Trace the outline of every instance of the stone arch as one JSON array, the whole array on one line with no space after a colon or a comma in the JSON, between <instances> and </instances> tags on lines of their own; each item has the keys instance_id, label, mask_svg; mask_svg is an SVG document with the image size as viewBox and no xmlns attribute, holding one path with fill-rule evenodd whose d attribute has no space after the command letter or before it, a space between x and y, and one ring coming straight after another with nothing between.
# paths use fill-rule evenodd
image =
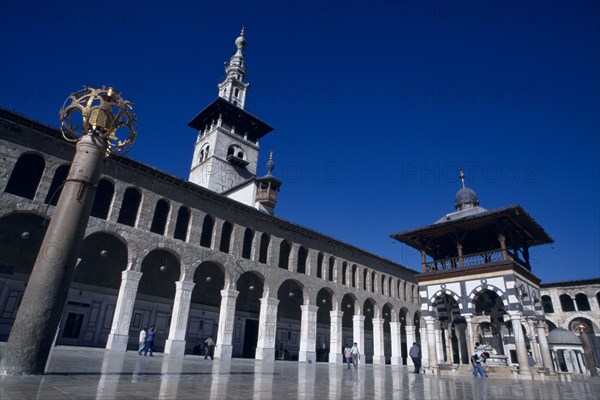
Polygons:
<instances>
[{"instance_id":1,"label":"stone arch","mask_svg":"<svg viewBox=\"0 0 600 400\"><path fill-rule=\"evenodd\" d=\"M427 301L428 312L433 314L435 302L438 298L442 296L447 295L454 299L459 306L459 308L462 312L462 303L459 295L455 292L446 288L442 288L434 293Z\"/></svg>"},{"instance_id":2,"label":"stone arch","mask_svg":"<svg viewBox=\"0 0 600 400\"><path fill-rule=\"evenodd\" d=\"M115 232L99 230L91 233L84 238L79 256L81 260L77 266L73 278L73 282L86 284L119 290L121 283L121 272L127 269L129 256L128 253L128 244L124 238Z\"/></svg>"},{"instance_id":3,"label":"stone arch","mask_svg":"<svg viewBox=\"0 0 600 400\"><path fill-rule=\"evenodd\" d=\"M467 307L475 310L475 306L474 301L475 297L485 290L489 290L496 293L501 300L503 304L505 311L509 304L508 297L506 293L496 286L483 283L473 289L468 295L468 302Z\"/></svg>"},{"instance_id":4,"label":"stone arch","mask_svg":"<svg viewBox=\"0 0 600 400\"><path fill-rule=\"evenodd\" d=\"M393 322L397 322L399 321L399 317L397 311L396 313L395 308L393 304L389 302L387 302L383 304L383 307L386 307L386 305L389 309L389 313L390 321Z\"/></svg>"},{"instance_id":5,"label":"stone arch","mask_svg":"<svg viewBox=\"0 0 600 400\"><path fill-rule=\"evenodd\" d=\"M157 243L154 243L150 246L144 247L142 251L136 253L132 245L132 258L134 261L131 270L135 271L140 272L142 261L147 257L149 253L155 250L161 250L169 253L176 258L178 264L180 265L182 260L178 252L172 249L164 247Z\"/></svg>"},{"instance_id":6,"label":"stone arch","mask_svg":"<svg viewBox=\"0 0 600 400\"><path fill-rule=\"evenodd\" d=\"M220 307L221 303L221 290L227 287L228 276L227 269L224 265L217 261L211 260L205 260L196 266L194 270L192 279L195 284L191 296L191 303L200 304L216 307Z\"/></svg>"},{"instance_id":7,"label":"stone arch","mask_svg":"<svg viewBox=\"0 0 600 400\"><path fill-rule=\"evenodd\" d=\"M106 220L107 219L114 201L115 186L115 182L112 178L102 177L99 181L90 213L92 217L98 218Z\"/></svg>"},{"instance_id":8,"label":"stone arch","mask_svg":"<svg viewBox=\"0 0 600 400\"><path fill-rule=\"evenodd\" d=\"M582 313L577 312L573 315L569 315L567 319L566 319L564 323L564 327L578 334L580 333L577 330L575 325L579 322L583 323L583 324L587 325L588 329L587 333L594 335L600 334L600 327L597 322L590 318L590 316Z\"/></svg>"},{"instance_id":9,"label":"stone arch","mask_svg":"<svg viewBox=\"0 0 600 400\"><path fill-rule=\"evenodd\" d=\"M157 234L161 235L165 234L166 227L171 208L170 202L166 198L161 198L156 201L154 209L153 217L151 222L150 231Z\"/></svg>"},{"instance_id":10,"label":"stone arch","mask_svg":"<svg viewBox=\"0 0 600 400\"><path fill-rule=\"evenodd\" d=\"M46 160L42 155L36 152L30 152L29 151L21 154L14 165L4 191L17 196L33 200L37 191L43 175L46 165Z\"/></svg>"},{"instance_id":11,"label":"stone arch","mask_svg":"<svg viewBox=\"0 0 600 400\"><path fill-rule=\"evenodd\" d=\"M171 249L156 246L153 248L144 250L139 258L140 262L137 263L139 270L143 274L140 280L138 288L138 294L143 294L160 297L168 299L174 299L175 291L175 287L174 283L180 280L183 274L178 253Z\"/></svg>"},{"instance_id":12,"label":"stone arch","mask_svg":"<svg viewBox=\"0 0 600 400\"><path fill-rule=\"evenodd\" d=\"M249 270L238 275L235 280L235 288L239 293L236 300L235 309L235 320L242 321L244 334L240 355L243 358L253 359L256 355L256 349L260 333L259 323L261 304L261 299L267 296L268 290L265 278L259 271L253 270Z\"/></svg>"},{"instance_id":13,"label":"stone arch","mask_svg":"<svg viewBox=\"0 0 600 400\"><path fill-rule=\"evenodd\" d=\"M10 210L3 210L7 212L0 217L0 262L7 273L30 275L33 268L48 226L48 221L43 214L35 211L29 211L25 212Z\"/></svg>"},{"instance_id":14,"label":"stone arch","mask_svg":"<svg viewBox=\"0 0 600 400\"><path fill-rule=\"evenodd\" d=\"M136 226L140 213L140 209L143 197L142 192L139 188L132 186L126 188L123 194L121 206L117 220L118 223L134 227Z\"/></svg>"},{"instance_id":15,"label":"stone arch","mask_svg":"<svg viewBox=\"0 0 600 400\"><path fill-rule=\"evenodd\" d=\"M320 289L316 294L315 303L318 307L317 314L317 324L331 324L330 312L334 310L334 292L330 287L325 286Z\"/></svg>"}]
</instances>

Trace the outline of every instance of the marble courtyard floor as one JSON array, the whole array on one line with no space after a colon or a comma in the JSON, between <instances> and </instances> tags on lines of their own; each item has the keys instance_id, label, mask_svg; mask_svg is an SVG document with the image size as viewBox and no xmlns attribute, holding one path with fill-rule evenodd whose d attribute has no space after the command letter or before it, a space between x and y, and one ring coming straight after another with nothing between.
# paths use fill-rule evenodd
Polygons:
<instances>
[{"instance_id":1,"label":"marble courtyard floor","mask_svg":"<svg viewBox=\"0 0 600 400\"><path fill-rule=\"evenodd\" d=\"M600 378L573 377L572 382L547 381L524 381L492 377L486 378L413 375L407 367L362 365L356 370L348 370L345 365L331 366L325 363L309 364L286 361L267 362L242 359L227 361L209 360L196 356L177 358L155 353L154 358L139 356L136 352L116 353L100 349L61 346L53 348L46 375L21 377L0 376L0 399L193 399L401 399L482 399L486 400L503 399L583 400L600 398Z\"/></svg>"}]
</instances>

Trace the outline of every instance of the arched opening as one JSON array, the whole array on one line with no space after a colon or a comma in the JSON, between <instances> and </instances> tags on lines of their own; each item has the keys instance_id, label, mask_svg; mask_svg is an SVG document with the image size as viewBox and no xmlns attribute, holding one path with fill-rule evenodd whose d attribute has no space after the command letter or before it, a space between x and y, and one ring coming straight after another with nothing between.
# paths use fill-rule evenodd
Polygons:
<instances>
[{"instance_id":1,"label":"arched opening","mask_svg":"<svg viewBox=\"0 0 600 400\"><path fill-rule=\"evenodd\" d=\"M323 278L323 254L319 252L317 258L317 278Z\"/></svg>"},{"instance_id":2,"label":"arched opening","mask_svg":"<svg viewBox=\"0 0 600 400\"><path fill-rule=\"evenodd\" d=\"M3 304L0 303L0 326L5 327L0 330L0 341L6 341L15 318L30 275L33 268L48 225L47 221L41 216L29 213L16 213L0 218L0 273L10 277L2 286Z\"/></svg>"},{"instance_id":3,"label":"arched opening","mask_svg":"<svg viewBox=\"0 0 600 400\"><path fill-rule=\"evenodd\" d=\"M214 224L214 219L209 215L205 215L203 222L202 229L200 241L200 246L208 248L212 248L212 239Z\"/></svg>"},{"instance_id":4,"label":"arched opening","mask_svg":"<svg viewBox=\"0 0 600 400\"><path fill-rule=\"evenodd\" d=\"M580 311L591 311L591 310L587 295L583 293L577 293L575 297L575 301L577 306L577 310Z\"/></svg>"},{"instance_id":5,"label":"arched opening","mask_svg":"<svg viewBox=\"0 0 600 400\"><path fill-rule=\"evenodd\" d=\"M126 225L134 227L136 222L139 210L141 199L141 195L140 191L135 188L130 187L126 189L117 222Z\"/></svg>"},{"instance_id":6,"label":"arched opening","mask_svg":"<svg viewBox=\"0 0 600 400\"><path fill-rule=\"evenodd\" d=\"M191 296L190 311L186 336L186 352L194 354L203 354L205 341L210 335L216 341L218 331L219 317L219 309L221 305L221 291L224 287L225 278L223 269L220 265L210 261L206 261L198 265L194 273L193 279L194 285Z\"/></svg>"},{"instance_id":7,"label":"arched opening","mask_svg":"<svg viewBox=\"0 0 600 400\"><path fill-rule=\"evenodd\" d=\"M330 348L331 317L330 313L332 310L333 305L332 300L332 293L330 289L324 288L317 293L317 313L316 362L328 362L329 358Z\"/></svg>"},{"instance_id":8,"label":"arched opening","mask_svg":"<svg viewBox=\"0 0 600 400\"><path fill-rule=\"evenodd\" d=\"M190 215L190 210L184 206L180 206L178 213L177 218L176 224L174 232L174 239L185 241L187 240L188 229L189 225Z\"/></svg>"},{"instance_id":9,"label":"arched opening","mask_svg":"<svg viewBox=\"0 0 600 400\"><path fill-rule=\"evenodd\" d=\"M373 271L371 273L371 292L375 293L376 289L376 273L377 272Z\"/></svg>"},{"instance_id":10,"label":"arched opening","mask_svg":"<svg viewBox=\"0 0 600 400\"><path fill-rule=\"evenodd\" d=\"M353 264L352 269L352 279L351 284L352 282L352 287L355 288L357 287L357 278L358 278L357 274L358 268L356 264Z\"/></svg>"},{"instance_id":11,"label":"arched opening","mask_svg":"<svg viewBox=\"0 0 600 400\"><path fill-rule=\"evenodd\" d=\"M363 271L363 290L367 291L368 290L367 287L369 281L368 276L369 276L368 271L366 268Z\"/></svg>"},{"instance_id":12,"label":"arched opening","mask_svg":"<svg viewBox=\"0 0 600 400\"><path fill-rule=\"evenodd\" d=\"M157 249L150 252L143 260L141 266L142 276L139 283L129 333L129 349L137 349L140 329L147 329L151 325L155 325L156 329L155 346L156 351L164 351L164 346L168 337L176 288L175 282L180 281L181 273L179 260L172 252L164 249Z\"/></svg>"},{"instance_id":13,"label":"arched opening","mask_svg":"<svg viewBox=\"0 0 600 400\"><path fill-rule=\"evenodd\" d=\"M289 270L289 260L291 249L291 247L288 241L284 240L280 243L279 254L279 268L287 270L288 268Z\"/></svg>"},{"instance_id":14,"label":"arched opening","mask_svg":"<svg viewBox=\"0 0 600 400\"><path fill-rule=\"evenodd\" d=\"M329 257L328 270L328 280L330 281L334 281L334 275L335 259L332 255L332 257Z\"/></svg>"},{"instance_id":15,"label":"arched opening","mask_svg":"<svg viewBox=\"0 0 600 400\"><path fill-rule=\"evenodd\" d=\"M342 285L347 285L347 281L348 266L346 262L343 262L342 267Z\"/></svg>"},{"instance_id":16,"label":"arched opening","mask_svg":"<svg viewBox=\"0 0 600 400\"><path fill-rule=\"evenodd\" d=\"M351 348L354 341L353 327L354 321L354 316L356 313L356 306L355 308L356 299L353 295L349 294L345 294L342 299L341 306L341 311L343 312L342 319L342 341L341 345L343 349L348 344Z\"/></svg>"},{"instance_id":17,"label":"arched opening","mask_svg":"<svg viewBox=\"0 0 600 400\"><path fill-rule=\"evenodd\" d=\"M304 297L302 284L294 280L286 280L280 286L277 293L277 297L279 301L277 315L277 329L275 355L276 359L285 360L298 360L300 341L301 315L301 306L304 302L303 298Z\"/></svg>"},{"instance_id":18,"label":"arched opening","mask_svg":"<svg viewBox=\"0 0 600 400\"><path fill-rule=\"evenodd\" d=\"M113 183L108 180L104 179L100 179L96 192L93 205L91 211L91 216L94 217L106 220L108 216L112 202L114 193L114 187Z\"/></svg>"},{"instance_id":19,"label":"arched opening","mask_svg":"<svg viewBox=\"0 0 600 400\"><path fill-rule=\"evenodd\" d=\"M364 347L363 351L366 364L373 364L374 346L373 323L373 318L375 314L375 302L371 299L367 299L363 304L364 328Z\"/></svg>"},{"instance_id":20,"label":"arched opening","mask_svg":"<svg viewBox=\"0 0 600 400\"><path fill-rule=\"evenodd\" d=\"M298 251L297 268L297 272L301 274L306 274L306 265L308 257L308 252L305 248L301 246Z\"/></svg>"},{"instance_id":21,"label":"arched opening","mask_svg":"<svg viewBox=\"0 0 600 400\"><path fill-rule=\"evenodd\" d=\"M459 305L453 297L447 294L443 294L435 299L432 306L437 317L440 323L442 347L442 358L445 363L460 364L468 364L470 351L468 343L468 336L466 332L466 321L461 317Z\"/></svg>"},{"instance_id":22,"label":"arched opening","mask_svg":"<svg viewBox=\"0 0 600 400\"><path fill-rule=\"evenodd\" d=\"M259 262L265 264L267 263L268 259L268 252L270 241L270 237L268 234L264 233L261 236L260 246L259 257Z\"/></svg>"},{"instance_id":23,"label":"arched opening","mask_svg":"<svg viewBox=\"0 0 600 400\"><path fill-rule=\"evenodd\" d=\"M260 332L259 324L261 300L263 296L264 290L263 278L254 272L245 272L239 278L236 283L236 289L239 293L236 302L235 321L239 327L240 339L241 345L234 345L233 357L254 359L256 354L256 349Z\"/></svg>"},{"instance_id":24,"label":"arched opening","mask_svg":"<svg viewBox=\"0 0 600 400\"><path fill-rule=\"evenodd\" d=\"M551 297L547 295L543 295L541 298L542 300L542 304L544 313L554 313L554 310L552 301Z\"/></svg>"},{"instance_id":25,"label":"arched opening","mask_svg":"<svg viewBox=\"0 0 600 400\"><path fill-rule=\"evenodd\" d=\"M242 251L242 258L249 259L251 258L252 245L254 237L254 233L250 228L246 228L244 232L244 237Z\"/></svg>"},{"instance_id":26,"label":"arched opening","mask_svg":"<svg viewBox=\"0 0 600 400\"><path fill-rule=\"evenodd\" d=\"M5 193L10 193L27 199L33 200L45 168L45 161L41 155L29 153L20 156L15 165L12 172L5 189Z\"/></svg>"},{"instance_id":27,"label":"arched opening","mask_svg":"<svg viewBox=\"0 0 600 400\"><path fill-rule=\"evenodd\" d=\"M110 330L113 324L114 310L121 282L122 272L126 269L128 260L126 244L119 238L107 232L96 232L85 238L79 256L81 260L78 264L74 274L73 283L65 306L56 341L57 345L82 345L94 347L105 347ZM98 296L98 288L102 288L102 296Z\"/></svg>"},{"instance_id":28,"label":"arched opening","mask_svg":"<svg viewBox=\"0 0 600 400\"><path fill-rule=\"evenodd\" d=\"M229 253L230 249L231 239L233 231L233 227L231 223L227 221L226 220L223 224L222 228L220 245L219 249L220 251L225 253Z\"/></svg>"},{"instance_id":29,"label":"arched opening","mask_svg":"<svg viewBox=\"0 0 600 400\"><path fill-rule=\"evenodd\" d=\"M575 311L575 306L573 300L570 295L566 294L562 294L559 296L560 304L561 302L561 307L563 312L571 312Z\"/></svg>"},{"instance_id":30,"label":"arched opening","mask_svg":"<svg viewBox=\"0 0 600 400\"><path fill-rule=\"evenodd\" d=\"M508 333L505 328L507 326L512 330L511 323L505 324L505 306L499 295L495 292L488 289L484 289L476 294L473 301L477 318L472 321L472 331L476 333L476 341L486 348L491 348L490 353L495 353L499 355L508 355L507 349L511 350L515 348L514 345L506 347L509 344L505 337Z\"/></svg>"},{"instance_id":31,"label":"arched opening","mask_svg":"<svg viewBox=\"0 0 600 400\"><path fill-rule=\"evenodd\" d=\"M71 165L60 165L56 170L49 189L44 202L49 205L56 206L62 192L63 185L67 177Z\"/></svg>"},{"instance_id":32,"label":"arched opening","mask_svg":"<svg viewBox=\"0 0 600 400\"><path fill-rule=\"evenodd\" d=\"M392 352L391 345L391 329L390 325L393 309L389 304L385 304L382 309L383 327L383 339L384 341L383 345L385 364L391 364L391 358Z\"/></svg>"},{"instance_id":33,"label":"arched opening","mask_svg":"<svg viewBox=\"0 0 600 400\"><path fill-rule=\"evenodd\" d=\"M408 349L409 346L412 346L412 342L407 344L407 340L406 329L407 322L410 322L407 317L408 310L405 307L401 308L399 315L400 325L401 346L400 351L402 361L402 365L407 365Z\"/></svg>"},{"instance_id":34,"label":"arched opening","mask_svg":"<svg viewBox=\"0 0 600 400\"><path fill-rule=\"evenodd\" d=\"M170 209L169 203L164 199L159 199L156 204L150 230L151 232L156 233L160 235L164 235L165 231L166 224Z\"/></svg>"}]
</instances>

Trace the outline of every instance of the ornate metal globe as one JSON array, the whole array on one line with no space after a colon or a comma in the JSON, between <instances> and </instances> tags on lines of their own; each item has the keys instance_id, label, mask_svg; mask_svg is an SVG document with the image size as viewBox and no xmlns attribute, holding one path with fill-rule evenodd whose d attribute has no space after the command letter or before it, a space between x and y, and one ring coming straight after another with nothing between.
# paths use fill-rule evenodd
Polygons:
<instances>
[{"instance_id":1,"label":"ornate metal globe","mask_svg":"<svg viewBox=\"0 0 600 400\"><path fill-rule=\"evenodd\" d=\"M70 95L66 100L60 111L61 130L64 138L72 142L77 142L85 135L92 135L100 137L106 140L108 145L107 156L112 152L124 154L130 150L136 138L137 132L137 120L131 103L123 99L112 87L97 89L86 87L83 89Z\"/></svg>"}]
</instances>

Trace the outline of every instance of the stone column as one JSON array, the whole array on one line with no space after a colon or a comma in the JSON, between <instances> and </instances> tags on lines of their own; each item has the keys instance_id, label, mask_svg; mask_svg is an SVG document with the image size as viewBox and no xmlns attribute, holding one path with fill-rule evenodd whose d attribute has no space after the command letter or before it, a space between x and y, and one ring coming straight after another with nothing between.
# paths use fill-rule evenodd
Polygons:
<instances>
[{"instance_id":1,"label":"stone column","mask_svg":"<svg viewBox=\"0 0 600 400\"><path fill-rule=\"evenodd\" d=\"M413 342L415 342L415 326L413 325L406 325L405 328L406 332L406 336L407 358L407 367L411 367L414 366L412 359L408 354L410 347L412 347ZM422 353L423 356L423 350L421 353Z\"/></svg>"},{"instance_id":2,"label":"stone column","mask_svg":"<svg viewBox=\"0 0 600 400\"><path fill-rule=\"evenodd\" d=\"M430 317L425 317L426 331L427 342L428 354L428 369L430 373L435 374L437 373L438 366L437 357L436 341L435 324L436 322L434 318Z\"/></svg>"},{"instance_id":3,"label":"stone column","mask_svg":"<svg viewBox=\"0 0 600 400\"><path fill-rule=\"evenodd\" d=\"M436 348L438 364L445 362L443 358L444 354L442 336L442 332L441 325L440 321L436 321L435 326Z\"/></svg>"},{"instance_id":4,"label":"stone column","mask_svg":"<svg viewBox=\"0 0 600 400\"><path fill-rule=\"evenodd\" d=\"M540 347L541 357L544 367L550 371L550 372L554 372L554 366L550 352L545 331L545 321L539 321L537 325L537 334L538 340Z\"/></svg>"},{"instance_id":5,"label":"stone column","mask_svg":"<svg viewBox=\"0 0 600 400\"><path fill-rule=\"evenodd\" d=\"M385 365L384 346L384 334L383 329L384 319L380 318L372 318L373 328L373 341L374 345L373 364L376 365Z\"/></svg>"},{"instance_id":6,"label":"stone column","mask_svg":"<svg viewBox=\"0 0 600 400\"><path fill-rule=\"evenodd\" d=\"M261 300L259 323L259 332L255 358L258 360L275 360L275 355L276 331L277 325L277 308L279 303L278 299L267 297L259 299Z\"/></svg>"},{"instance_id":7,"label":"stone column","mask_svg":"<svg viewBox=\"0 0 600 400\"><path fill-rule=\"evenodd\" d=\"M215 354L215 358L227 360L232 359L232 339L234 328L235 310L236 300L239 294L238 291L230 289L221 290L221 297L222 295L219 318L219 326L216 343Z\"/></svg>"},{"instance_id":8,"label":"stone column","mask_svg":"<svg viewBox=\"0 0 600 400\"><path fill-rule=\"evenodd\" d=\"M192 290L196 283L184 281L179 281L174 283L176 284L176 289L169 333L169 336L165 345L165 354L168 354L176 356L183 356L185 353L185 340Z\"/></svg>"},{"instance_id":9,"label":"stone column","mask_svg":"<svg viewBox=\"0 0 600 400\"><path fill-rule=\"evenodd\" d=\"M343 312L339 311L330 311L330 343L329 364L342 364L343 360L341 352L343 344L342 341L342 322Z\"/></svg>"},{"instance_id":10,"label":"stone column","mask_svg":"<svg viewBox=\"0 0 600 400\"><path fill-rule=\"evenodd\" d=\"M530 334L531 346L533 354L536 364L540 365L542 362L540 351L537 338L535 326L535 321L532 319L527 319L528 326Z\"/></svg>"},{"instance_id":11,"label":"stone column","mask_svg":"<svg viewBox=\"0 0 600 400\"><path fill-rule=\"evenodd\" d=\"M474 351L475 343L473 339L473 333L472 314L465 314L464 317L466 322L465 335L465 341L467 345L467 360L469 359L470 355Z\"/></svg>"},{"instance_id":12,"label":"stone column","mask_svg":"<svg viewBox=\"0 0 600 400\"><path fill-rule=\"evenodd\" d=\"M361 354L362 363L364 364L365 360L364 353L364 327L365 315L353 315L353 343L356 342L358 346L359 350Z\"/></svg>"},{"instance_id":13,"label":"stone column","mask_svg":"<svg viewBox=\"0 0 600 400\"><path fill-rule=\"evenodd\" d=\"M288 262L288 270L291 272L297 272L298 270L298 255L300 247L300 245L296 243L292 243L291 245L290 254Z\"/></svg>"},{"instance_id":14,"label":"stone column","mask_svg":"<svg viewBox=\"0 0 600 400\"><path fill-rule=\"evenodd\" d=\"M402 365L401 354L401 329L400 322L390 322L390 328L391 350L391 365L395 365L397 366Z\"/></svg>"},{"instance_id":15,"label":"stone column","mask_svg":"<svg viewBox=\"0 0 600 400\"><path fill-rule=\"evenodd\" d=\"M310 305L301 305L300 307L302 312L301 317L300 342L299 351L299 362L316 362L316 329L317 313L318 307Z\"/></svg>"},{"instance_id":16,"label":"stone column","mask_svg":"<svg viewBox=\"0 0 600 400\"><path fill-rule=\"evenodd\" d=\"M518 364L519 362L519 375L530 376L531 373L528 360L527 353L523 331L521 324L521 316L517 314L509 314L511 320L515 342Z\"/></svg>"},{"instance_id":17,"label":"stone column","mask_svg":"<svg viewBox=\"0 0 600 400\"><path fill-rule=\"evenodd\" d=\"M106 348L108 350L125 352L128 344L130 325L134 307L135 300L139 282L143 274L139 272L131 270L126 270L122 272L122 278L112 323L111 331L108 337ZM131 264L127 266L130 268Z\"/></svg>"},{"instance_id":18,"label":"stone column","mask_svg":"<svg viewBox=\"0 0 600 400\"><path fill-rule=\"evenodd\" d=\"M457 339L459 354L460 362L458 363L465 364L469 364L469 352L467 334L466 336L467 324L455 324L455 332Z\"/></svg>"}]
</instances>

